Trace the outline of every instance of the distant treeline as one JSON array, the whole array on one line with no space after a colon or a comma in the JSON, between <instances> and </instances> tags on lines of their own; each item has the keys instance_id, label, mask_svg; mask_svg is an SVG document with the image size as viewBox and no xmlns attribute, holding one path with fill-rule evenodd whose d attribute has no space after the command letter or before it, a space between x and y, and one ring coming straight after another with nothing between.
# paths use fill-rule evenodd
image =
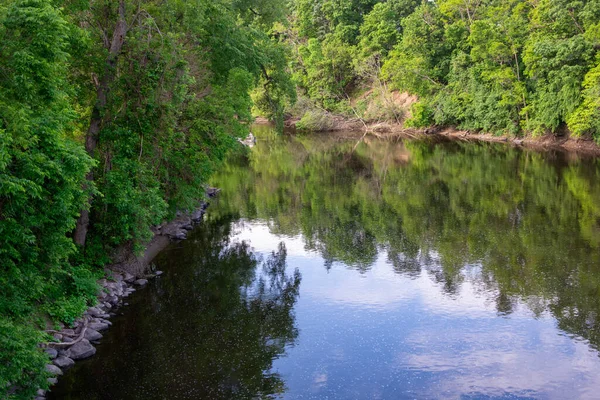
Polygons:
<instances>
[{"instance_id":1,"label":"distant treeline","mask_svg":"<svg viewBox=\"0 0 600 400\"><path fill-rule=\"evenodd\" d=\"M562 133L567 129L575 135L589 135L600 139L600 0L439 0L433 1L411 0L293 0L292 27L288 37L296 50L294 70L296 80L304 93L321 106L333 111L349 107L349 98L360 98L361 90L378 88L381 83L388 90L396 89L418 95L419 101L412 109L412 118L407 122L413 126L450 125L472 130L519 135L525 134Z\"/></svg>"},{"instance_id":2,"label":"distant treeline","mask_svg":"<svg viewBox=\"0 0 600 400\"><path fill-rule=\"evenodd\" d=\"M59 322L70 323L95 301L97 280L113 249L123 245L135 250L151 235L150 227L168 218L178 209L192 209L204 195L206 180L239 137L247 136L253 102L264 115L281 120L284 102L296 94L286 69L285 48L268 33L274 22L286 22L285 5L278 1L218 0L181 0L159 1L125 0L0 0L0 398L32 398L37 389L47 384L41 372L48 360L36 345L49 339L36 330Z\"/></svg>"}]
</instances>

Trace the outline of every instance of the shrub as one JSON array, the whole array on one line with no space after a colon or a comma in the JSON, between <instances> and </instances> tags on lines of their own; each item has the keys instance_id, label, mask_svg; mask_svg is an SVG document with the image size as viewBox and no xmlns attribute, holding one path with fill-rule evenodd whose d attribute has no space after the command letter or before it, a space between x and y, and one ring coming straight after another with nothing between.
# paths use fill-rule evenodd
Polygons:
<instances>
[{"instance_id":1,"label":"shrub","mask_svg":"<svg viewBox=\"0 0 600 400\"><path fill-rule=\"evenodd\" d=\"M325 131L333 129L334 125L334 121L331 115L327 112L323 110L316 109L307 111L297 123L296 126L299 130L314 131Z\"/></svg>"},{"instance_id":2,"label":"shrub","mask_svg":"<svg viewBox=\"0 0 600 400\"><path fill-rule=\"evenodd\" d=\"M26 324L17 324L5 317L0 317L0 399L29 399L33 398L37 389L47 387L47 374L43 373L45 365L49 359L38 345L44 338L41 332Z\"/></svg>"},{"instance_id":3,"label":"shrub","mask_svg":"<svg viewBox=\"0 0 600 400\"><path fill-rule=\"evenodd\" d=\"M434 112L432 108L427 104L422 102L416 102L411 108L411 112L412 116L406 121L405 126L410 127L420 128L427 127L433 125L434 121Z\"/></svg>"}]
</instances>

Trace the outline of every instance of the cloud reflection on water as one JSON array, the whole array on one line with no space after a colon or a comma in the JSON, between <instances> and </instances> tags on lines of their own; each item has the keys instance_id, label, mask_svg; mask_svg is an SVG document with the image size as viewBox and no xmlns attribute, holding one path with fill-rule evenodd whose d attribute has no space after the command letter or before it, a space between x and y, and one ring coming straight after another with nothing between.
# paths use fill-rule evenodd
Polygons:
<instances>
[{"instance_id":1,"label":"cloud reflection on water","mask_svg":"<svg viewBox=\"0 0 600 400\"><path fill-rule=\"evenodd\" d=\"M305 248L302 236L287 237L271 234L266 224L244 221L234 240L248 241L258 253L267 253L283 239L287 245L290 267L300 267L304 277L297 312L300 334L299 343L274 365L285 378L289 389L285 397L292 399L317 398L367 398L371 399L414 398L525 398L558 399L572 398L591 399L600 397L600 357L584 340L574 339L557 329L555 319L546 311L536 316L525 304L517 303L510 316L500 317L497 312L495 299L498 294L493 288L481 284L481 271L478 265L464 267L458 290L452 294L446 293L430 271L435 269L436 265L429 265L416 275L397 274L383 250L369 272L357 273L336 262L328 272L320 255ZM437 255L433 254L428 258L435 264ZM394 333L395 327L401 328L402 332ZM534 304L537 299L527 299Z\"/></svg>"}]
</instances>

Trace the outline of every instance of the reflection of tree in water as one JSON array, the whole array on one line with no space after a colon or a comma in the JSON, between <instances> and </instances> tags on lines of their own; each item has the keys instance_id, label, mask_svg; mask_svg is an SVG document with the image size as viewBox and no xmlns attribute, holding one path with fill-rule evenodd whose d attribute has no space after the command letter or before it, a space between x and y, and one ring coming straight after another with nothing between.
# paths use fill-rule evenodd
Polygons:
<instances>
[{"instance_id":1,"label":"reflection of tree in water","mask_svg":"<svg viewBox=\"0 0 600 400\"><path fill-rule=\"evenodd\" d=\"M85 374L65 374L53 394L54 398L95 400L106 399L211 399L261 399L272 398L286 391L282 376L272 372L273 361L283 355L287 346L292 346L298 335L294 312L299 293L301 278L299 271L286 273L287 248L282 244L264 260L258 259L247 243L230 241L238 218L229 214L220 216L211 213L201 228L194 231L186 242L176 244L162 252L155 261L167 273L133 300L129 308L129 317L113 327L110 340L105 340L97 350L104 354L74 368L90 368Z\"/></svg>"},{"instance_id":2,"label":"reflection of tree in water","mask_svg":"<svg viewBox=\"0 0 600 400\"><path fill-rule=\"evenodd\" d=\"M230 243L232 220L231 216L209 220L190 240L195 242L194 246L186 246L177 258L167 254L169 262L174 263L173 269L192 268L195 279L190 282L188 273L181 273L179 280L172 281L172 286L162 288L167 292L184 292L173 296L163 293L157 296L172 318L164 321L165 330L173 331L174 327L191 330L197 339L197 353L191 358L177 359L175 363L179 380L189 379L188 387L199 386L195 394L197 398L216 399L246 399L267 398L285 391L284 381L277 373L271 373L272 361L285 353L285 347L293 344L298 335L293 308L298 298L301 276L298 270L289 276L286 272L287 251L283 243L263 261L258 260L246 242ZM194 318L186 311L187 321L181 321L182 310L195 309Z\"/></svg>"},{"instance_id":3,"label":"reflection of tree in water","mask_svg":"<svg viewBox=\"0 0 600 400\"><path fill-rule=\"evenodd\" d=\"M273 252L257 271L259 275L243 281L237 293L230 286L229 298L221 309L219 321L221 331L213 343L218 360L214 385L211 389L211 398L236 399L264 398L285 392L284 382L278 374L270 372L272 361L285 352L285 346L293 344L298 334L293 309L298 297L301 278L300 272L296 270L290 277L286 273L286 262L287 252L284 244L280 243L278 250ZM238 243L223 252L223 256L227 257L234 253L236 257L248 258L249 250L245 243ZM252 265L258 263L251 255ZM221 351L226 348L226 352Z\"/></svg>"},{"instance_id":4,"label":"reflection of tree in water","mask_svg":"<svg viewBox=\"0 0 600 400\"><path fill-rule=\"evenodd\" d=\"M238 188L225 194L224 203L233 210L249 210L243 216L269 219L280 233L303 234L307 247L320 252L328 269L337 261L361 272L370 270L382 248L395 272L414 278L426 272L449 296L458 296L464 281L468 280L495 302L498 315L509 315L522 303L537 315L551 310L562 329L590 339L595 346L600 346L600 277L600 182L600 161L567 159L560 154L526 152L494 144L453 143L438 145L416 141L401 143L371 141L355 146L355 142L334 142L321 135L298 138L281 138L279 143L263 149L259 143L245 163L238 161L239 172L231 165L218 180L218 184ZM465 270L474 265L478 267L474 276L465 276Z\"/></svg>"}]
</instances>

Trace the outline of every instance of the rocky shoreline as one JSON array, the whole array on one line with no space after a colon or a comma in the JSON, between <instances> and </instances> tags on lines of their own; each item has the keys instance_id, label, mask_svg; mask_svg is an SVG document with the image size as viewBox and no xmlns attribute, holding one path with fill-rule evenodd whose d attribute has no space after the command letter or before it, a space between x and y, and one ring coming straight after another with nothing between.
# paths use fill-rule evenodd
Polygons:
<instances>
[{"instance_id":1,"label":"rocky shoreline","mask_svg":"<svg viewBox=\"0 0 600 400\"><path fill-rule=\"evenodd\" d=\"M180 212L175 220L163 225L152 228L155 235L148 245L145 252L140 256L135 255L127 249L123 249L115 255L115 262L105 269L105 278L99 280L100 291L96 305L87 309L85 313L70 326L59 330L46 330L55 340L40 345L49 356L50 363L46 365L46 371L53 377L47 378L50 386L56 384L60 376L78 361L86 359L96 354L96 348L103 336L102 332L108 330L112 324L110 318L116 316L116 311L129 304L125 300L137 290L147 285L149 280L162 275L162 271L148 271L149 264L155 256L171 242L185 240L188 232L202 221L209 202L201 202L198 209L191 212ZM45 400L47 391L39 389L34 400ZM214 197L219 193L219 189L207 189L207 197Z\"/></svg>"}]
</instances>

